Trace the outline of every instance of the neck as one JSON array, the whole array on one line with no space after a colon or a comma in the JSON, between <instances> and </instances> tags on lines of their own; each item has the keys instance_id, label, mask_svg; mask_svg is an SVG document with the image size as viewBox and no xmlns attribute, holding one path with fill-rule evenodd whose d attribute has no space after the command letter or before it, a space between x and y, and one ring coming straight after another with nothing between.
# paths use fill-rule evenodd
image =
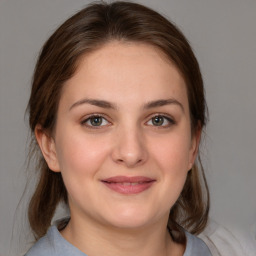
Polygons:
<instances>
[{"instance_id":1,"label":"neck","mask_svg":"<svg viewBox=\"0 0 256 256\"><path fill-rule=\"evenodd\" d=\"M157 255L160 256L183 255L184 250L184 246L173 242L165 223L156 223L149 226L137 228L118 228L101 225L89 222L72 221L72 217L66 228L61 233L65 239L87 255L121 256L129 256L133 255L140 256L153 256Z\"/></svg>"}]
</instances>

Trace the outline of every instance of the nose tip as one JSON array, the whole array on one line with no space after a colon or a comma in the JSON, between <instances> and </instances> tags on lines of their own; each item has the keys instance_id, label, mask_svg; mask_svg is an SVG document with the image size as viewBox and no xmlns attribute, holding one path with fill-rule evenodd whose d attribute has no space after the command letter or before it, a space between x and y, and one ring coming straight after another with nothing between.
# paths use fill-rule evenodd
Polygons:
<instances>
[{"instance_id":1,"label":"nose tip","mask_svg":"<svg viewBox=\"0 0 256 256\"><path fill-rule=\"evenodd\" d=\"M147 157L147 152L143 136L139 136L139 134L130 131L128 134L123 134L116 139L116 144L114 149L113 150L112 157L115 162L119 164L123 164L129 168L131 168L144 163L146 161Z\"/></svg>"},{"instance_id":2,"label":"nose tip","mask_svg":"<svg viewBox=\"0 0 256 256\"><path fill-rule=\"evenodd\" d=\"M116 159L116 162L122 164L123 164L130 168L134 166L136 166L144 161L143 160L143 159L139 157L133 156L135 155L130 154L128 155L127 153L127 155Z\"/></svg>"}]
</instances>

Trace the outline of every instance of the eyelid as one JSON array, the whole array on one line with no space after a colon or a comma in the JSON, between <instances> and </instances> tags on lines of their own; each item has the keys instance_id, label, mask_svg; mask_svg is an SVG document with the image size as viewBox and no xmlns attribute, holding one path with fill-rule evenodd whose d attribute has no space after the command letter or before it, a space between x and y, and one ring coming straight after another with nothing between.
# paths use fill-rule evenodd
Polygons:
<instances>
[{"instance_id":1,"label":"eyelid","mask_svg":"<svg viewBox=\"0 0 256 256\"><path fill-rule=\"evenodd\" d=\"M149 125L147 126L154 126L156 128L169 128L171 126L176 124L176 122L173 116L169 115L171 114L164 113L158 112L160 113L155 113L148 116L147 119L147 120L145 124L147 125L148 124L147 123L155 117L160 116L166 119L169 123L168 125L160 126Z\"/></svg>"},{"instance_id":2,"label":"eyelid","mask_svg":"<svg viewBox=\"0 0 256 256\"><path fill-rule=\"evenodd\" d=\"M90 129L100 129L108 126L113 124L110 117L109 117L102 113L91 113L93 114L89 114L82 117L80 123L83 126L85 126ZM176 122L173 116L169 114L160 112L158 113L156 113L148 115L146 119L148 120L144 123L148 126L153 126L156 128L168 128L171 126L176 124ZM167 120L170 123L167 125L163 125L165 126L159 125L161 126L147 125L147 123L153 118L158 116L160 116ZM90 118L94 118L92 117L100 117L104 119L109 123L105 125L95 126L91 125L87 125L86 123Z\"/></svg>"},{"instance_id":3,"label":"eyelid","mask_svg":"<svg viewBox=\"0 0 256 256\"><path fill-rule=\"evenodd\" d=\"M111 119L104 114L100 113L91 113L93 114L89 114L83 117L80 122L81 125L91 129L99 129L110 125L111 124L113 123L108 119ZM97 126L87 125L86 122L89 121L90 118L94 118L92 117L99 117L105 119L108 123L107 125L103 125Z\"/></svg>"}]
</instances>

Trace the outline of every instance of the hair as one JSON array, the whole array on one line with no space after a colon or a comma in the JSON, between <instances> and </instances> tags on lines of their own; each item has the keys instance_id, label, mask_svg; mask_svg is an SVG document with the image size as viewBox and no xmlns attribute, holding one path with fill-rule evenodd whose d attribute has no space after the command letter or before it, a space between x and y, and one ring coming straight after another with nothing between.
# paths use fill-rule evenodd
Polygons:
<instances>
[{"instance_id":1,"label":"hair","mask_svg":"<svg viewBox=\"0 0 256 256\"><path fill-rule=\"evenodd\" d=\"M36 240L44 235L51 224L56 208L61 201L68 205L68 195L61 174L50 170L39 149L34 134L36 126L40 125L44 131L51 135L55 126L58 106L61 95L63 84L74 75L81 58L90 52L95 51L109 42L114 41L142 43L151 45L161 50L176 66L185 80L189 104L192 132L204 128L207 120L207 109L204 94L203 82L198 62L187 40L177 27L157 12L139 4L129 2L117 1L110 4L99 2L91 4L77 13L62 24L44 44L37 62L34 73L30 98L28 103L29 121L32 134L30 152L37 157L38 183L29 204L28 215L30 225ZM171 209L169 217L168 228L172 230L173 240L181 244L185 241L184 228L193 234L198 234L205 228L208 219L209 205L209 192L199 155L197 161L189 172L183 189L176 203Z\"/></svg>"}]
</instances>

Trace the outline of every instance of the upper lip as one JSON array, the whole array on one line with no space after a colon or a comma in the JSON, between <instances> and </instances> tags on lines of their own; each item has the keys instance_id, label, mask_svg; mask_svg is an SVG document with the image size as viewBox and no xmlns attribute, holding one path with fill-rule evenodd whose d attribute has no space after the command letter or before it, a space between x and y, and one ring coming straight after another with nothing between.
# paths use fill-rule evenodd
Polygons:
<instances>
[{"instance_id":1,"label":"upper lip","mask_svg":"<svg viewBox=\"0 0 256 256\"><path fill-rule=\"evenodd\" d=\"M107 178L102 180L103 182L114 183L141 183L152 182L156 180L148 177L142 176L135 176L131 177L125 176L115 176L113 177Z\"/></svg>"}]
</instances>

